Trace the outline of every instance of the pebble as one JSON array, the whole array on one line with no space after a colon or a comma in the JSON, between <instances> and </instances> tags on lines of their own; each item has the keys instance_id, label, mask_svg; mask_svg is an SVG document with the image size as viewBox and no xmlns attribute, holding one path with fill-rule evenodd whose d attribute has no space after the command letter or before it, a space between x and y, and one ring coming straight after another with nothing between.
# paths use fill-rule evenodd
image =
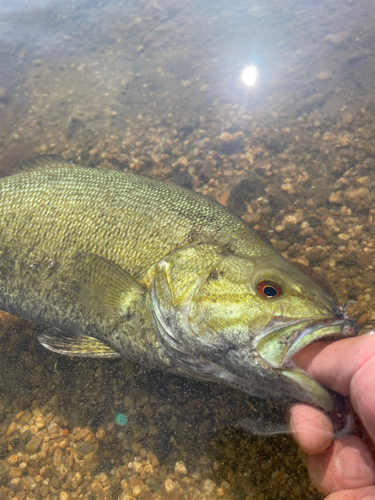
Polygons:
<instances>
[{"instance_id":1,"label":"pebble","mask_svg":"<svg viewBox=\"0 0 375 500\"><path fill-rule=\"evenodd\" d=\"M340 44L349 38L349 33L345 32L338 32L340 33L332 34L328 34L325 38L325 40L330 42L334 44L334 45L338 45Z\"/></svg>"},{"instance_id":2,"label":"pebble","mask_svg":"<svg viewBox=\"0 0 375 500\"><path fill-rule=\"evenodd\" d=\"M360 316L360 317L356 322L357 326L361 328L364 326L365 326L369 319L369 315L366 313L365 313Z\"/></svg>"},{"instance_id":3,"label":"pebble","mask_svg":"<svg viewBox=\"0 0 375 500\"><path fill-rule=\"evenodd\" d=\"M369 201L370 193L368 189L363 187L362 188L354 189L349 189L345 191L345 199L348 201L354 202L358 204L357 202L360 201Z\"/></svg>"},{"instance_id":4,"label":"pebble","mask_svg":"<svg viewBox=\"0 0 375 500\"><path fill-rule=\"evenodd\" d=\"M40 435L30 440L26 445L25 450L27 454L31 455L36 454L42 442L44 437L43 435Z\"/></svg>"},{"instance_id":5,"label":"pebble","mask_svg":"<svg viewBox=\"0 0 375 500\"><path fill-rule=\"evenodd\" d=\"M317 78L320 80L327 80L332 78L332 74L331 71L330 71L326 70L328 71L323 71L317 74Z\"/></svg>"},{"instance_id":6,"label":"pebble","mask_svg":"<svg viewBox=\"0 0 375 500\"><path fill-rule=\"evenodd\" d=\"M187 473L187 469L185 463L182 461L177 461L175 465L175 472L178 474L186 475Z\"/></svg>"},{"instance_id":7,"label":"pebble","mask_svg":"<svg viewBox=\"0 0 375 500\"><path fill-rule=\"evenodd\" d=\"M332 192L329 197L329 203L336 204L340 204L344 202L343 193L340 191L336 191L338 192Z\"/></svg>"},{"instance_id":8,"label":"pebble","mask_svg":"<svg viewBox=\"0 0 375 500\"><path fill-rule=\"evenodd\" d=\"M215 483L210 479L207 479L203 481L203 490L206 494L211 495L215 491L216 487Z\"/></svg>"},{"instance_id":9,"label":"pebble","mask_svg":"<svg viewBox=\"0 0 375 500\"><path fill-rule=\"evenodd\" d=\"M94 445L90 443L84 442L78 442L76 446L77 446L77 450L86 455L93 451L94 447Z\"/></svg>"},{"instance_id":10,"label":"pebble","mask_svg":"<svg viewBox=\"0 0 375 500\"><path fill-rule=\"evenodd\" d=\"M288 182L283 184L282 183L281 188L282 190L289 194L294 194L295 191L294 190L292 185Z\"/></svg>"},{"instance_id":11,"label":"pebble","mask_svg":"<svg viewBox=\"0 0 375 500\"><path fill-rule=\"evenodd\" d=\"M175 489L176 485L176 484L172 479L168 478L164 481L164 486L167 494L169 494Z\"/></svg>"},{"instance_id":12,"label":"pebble","mask_svg":"<svg viewBox=\"0 0 375 500\"><path fill-rule=\"evenodd\" d=\"M17 454L14 454L7 458L9 459L7 460L10 465L15 465L17 462L18 464L19 458Z\"/></svg>"},{"instance_id":13,"label":"pebble","mask_svg":"<svg viewBox=\"0 0 375 500\"><path fill-rule=\"evenodd\" d=\"M61 449L57 448L54 453L53 458L53 462L55 467L59 467L61 463L62 458L62 454Z\"/></svg>"},{"instance_id":14,"label":"pebble","mask_svg":"<svg viewBox=\"0 0 375 500\"><path fill-rule=\"evenodd\" d=\"M284 216L283 220L282 221L282 225L286 226L287 225L296 225L298 222L297 217L294 215L289 215L291 214Z\"/></svg>"},{"instance_id":15,"label":"pebble","mask_svg":"<svg viewBox=\"0 0 375 500\"><path fill-rule=\"evenodd\" d=\"M46 485L42 485L40 489L39 488L39 492L42 497L46 497L48 494L50 490L50 488Z\"/></svg>"},{"instance_id":16,"label":"pebble","mask_svg":"<svg viewBox=\"0 0 375 500\"><path fill-rule=\"evenodd\" d=\"M134 497L138 497L142 492L142 487L138 485L137 485L132 488L132 494Z\"/></svg>"},{"instance_id":17,"label":"pebble","mask_svg":"<svg viewBox=\"0 0 375 500\"><path fill-rule=\"evenodd\" d=\"M18 428L17 423L13 422L9 425L7 432L7 436L9 436L15 433L17 429Z\"/></svg>"}]
</instances>

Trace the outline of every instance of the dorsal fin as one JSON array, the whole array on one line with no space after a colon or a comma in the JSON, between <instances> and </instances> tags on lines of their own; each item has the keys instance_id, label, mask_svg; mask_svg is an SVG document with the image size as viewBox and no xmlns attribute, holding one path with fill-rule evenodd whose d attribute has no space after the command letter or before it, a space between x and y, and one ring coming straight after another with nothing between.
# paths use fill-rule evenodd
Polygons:
<instances>
[{"instance_id":1,"label":"dorsal fin","mask_svg":"<svg viewBox=\"0 0 375 500\"><path fill-rule=\"evenodd\" d=\"M33 158L22 164L20 168L21 171L30 170L42 170L46 169L67 167L72 168L88 168L81 165L75 164L63 159L56 155L41 155Z\"/></svg>"}]
</instances>

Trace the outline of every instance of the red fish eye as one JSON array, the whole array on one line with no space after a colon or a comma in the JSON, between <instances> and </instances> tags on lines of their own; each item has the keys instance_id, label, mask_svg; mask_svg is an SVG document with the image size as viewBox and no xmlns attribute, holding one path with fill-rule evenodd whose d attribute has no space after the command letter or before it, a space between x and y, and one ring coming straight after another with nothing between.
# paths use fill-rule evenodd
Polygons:
<instances>
[{"instance_id":1,"label":"red fish eye","mask_svg":"<svg viewBox=\"0 0 375 500\"><path fill-rule=\"evenodd\" d=\"M257 286L257 290L260 295L267 298L274 298L278 297L282 295L282 290L280 286L272 282L266 281L261 281Z\"/></svg>"}]
</instances>

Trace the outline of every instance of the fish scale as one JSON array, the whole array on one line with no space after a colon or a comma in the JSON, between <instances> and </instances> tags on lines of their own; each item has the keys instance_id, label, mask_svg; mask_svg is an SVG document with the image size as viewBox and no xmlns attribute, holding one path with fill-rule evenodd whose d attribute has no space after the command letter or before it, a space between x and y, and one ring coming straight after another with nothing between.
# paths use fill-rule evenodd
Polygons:
<instances>
[{"instance_id":1,"label":"fish scale","mask_svg":"<svg viewBox=\"0 0 375 500\"><path fill-rule=\"evenodd\" d=\"M258 397L309 402L328 409L335 408L335 398L293 363L292 354L317 339L356 335L357 329L323 290L284 258L242 219L215 201L178 186L130 173L82 167L53 156L42 156L30 161L20 174L0 179L0 308L46 327L39 339L44 346L62 354L103 357L124 357L151 367L172 371L190 377L224 383Z\"/></svg>"}]
</instances>

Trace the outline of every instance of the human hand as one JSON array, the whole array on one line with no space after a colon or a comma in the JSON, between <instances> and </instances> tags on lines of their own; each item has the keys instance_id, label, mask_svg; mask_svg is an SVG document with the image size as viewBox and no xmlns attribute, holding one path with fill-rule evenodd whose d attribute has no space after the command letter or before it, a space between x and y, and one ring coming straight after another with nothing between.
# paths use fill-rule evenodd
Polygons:
<instances>
[{"instance_id":1,"label":"human hand","mask_svg":"<svg viewBox=\"0 0 375 500\"><path fill-rule=\"evenodd\" d=\"M317 489L328 496L326 500L375 500L375 494L375 333L371 332L362 336L344 339L334 342L320 342L314 343L304 349L293 358L307 373L325 386L337 392L349 397L354 410L361 424L360 435L349 435L333 440L333 425L328 416L316 408L300 403L293 406L290 411L290 427L299 446L308 456L307 465L310 478Z\"/></svg>"}]
</instances>

